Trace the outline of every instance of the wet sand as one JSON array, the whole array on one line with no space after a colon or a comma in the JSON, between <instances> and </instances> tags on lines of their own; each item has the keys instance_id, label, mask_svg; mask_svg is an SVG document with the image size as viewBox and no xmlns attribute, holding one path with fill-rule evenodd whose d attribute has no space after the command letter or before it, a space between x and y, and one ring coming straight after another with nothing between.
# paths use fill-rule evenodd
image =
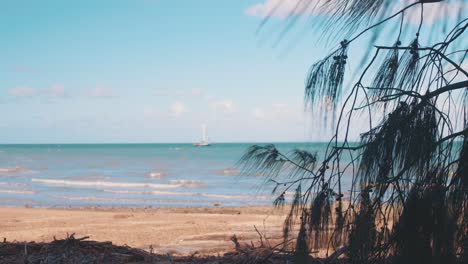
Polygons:
<instances>
[{"instance_id":1,"label":"wet sand","mask_svg":"<svg viewBox=\"0 0 468 264\"><path fill-rule=\"evenodd\" d=\"M111 241L117 245L126 245L139 248L161 254L187 255L197 252L203 255L214 255L221 254L234 249L233 244L230 239L234 233L241 242L258 241L259 237L253 225L261 232L273 241L281 238L282 223L287 210L270 207L250 207L228 208L217 207L211 208L165 208L133 209L129 208L109 209L48 209L0 207L0 239L10 241L27 241L46 242L65 237L69 234L75 233L75 238L89 236L91 240L102 241Z\"/></svg>"}]
</instances>

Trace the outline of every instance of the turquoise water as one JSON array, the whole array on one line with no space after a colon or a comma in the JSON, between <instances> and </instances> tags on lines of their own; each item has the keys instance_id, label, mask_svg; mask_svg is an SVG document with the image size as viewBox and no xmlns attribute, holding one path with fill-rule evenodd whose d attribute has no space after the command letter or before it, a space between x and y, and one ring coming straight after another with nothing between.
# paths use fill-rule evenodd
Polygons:
<instances>
[{"instance_id":1,"label":"turquoise water","mask_svg":"<svg viewBox=\"0 0 468 264\"><path fill-rule=\"evenodd\" d=\"M188 144L104 144L82 145L78 144L60 145L0 145L0 206L66 207L117 207L212 206L217 203L223 206L264 205L271 204L274 198L271 194L272 185L265 182L265 177L239 174L236 163L250 144L233 144L214 144L210 147L198 148ZM321 143L281 143L275 144L282 151L286 152L296 148L306 149L323 156L327 144Z\"/></svg>"}]
</instances>

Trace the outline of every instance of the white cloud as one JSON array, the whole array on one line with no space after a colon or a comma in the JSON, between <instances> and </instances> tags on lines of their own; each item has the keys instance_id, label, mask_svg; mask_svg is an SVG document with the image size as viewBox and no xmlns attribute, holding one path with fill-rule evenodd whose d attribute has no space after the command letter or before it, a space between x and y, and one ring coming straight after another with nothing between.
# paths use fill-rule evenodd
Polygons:
<instances>
[{"instance_id":1,"label":"white cloud","mask_svg":"<svg viewBox=\"0 0 468 264\"><path fill-rule=\"evenodd\" d=\"M97 87L93 89L88 92L88 97L97 98L110 98L117 97L117 94L112 90L106 87L98 86Z\"/></svg>"},{"instance_id":2,"label":"white cloud","mask_svg":"<svg viewBox=\"0 0 468 264\"><path fill-rule=\"evenodd\" d=\"M236 105L230 100L223 100L219 101L214 101L210 103L210 106L213 110L227 113L231 113L236 111Z\"/></svg>"},{"instance_id":3,"label":"white cloud","mask_svg":"<svg viewBox=\"0 0 468 264\"><path fill-rule=\"evenodd\" d=\"M54 85L51 87L46 91L46 95L52 97L65 97L68 95L64 86L63 85L57 84L58 85Z\"/></svg>"},{"instance_id":4,"label":"white cloud","mask_svg":"<svg viewBox=\"0 0 468 264\"><path fill-rule=\"evenodd\" d=\"M327 9L323 6L324 0L264 0L264 2L255 4L249 7L245 10L245 14L249 16L264 18L269 17L284 19L292 15L304 15L308 16L326 13Z\"/></svg>"},{"instance_id":5,"label":"white cloud","mask_svg":"<svg viewBox=\"0 0 468 264\"><path fill-rule=\"evenodd\" d=\"M68 96L67 92L63 85L54 85L47 89L36 89L28 87L19 87L11 89L8 91L9 95L17 97L33 97L37 96L38 97L59 98L63 98L67 96Z\"/></svg>"},{"instance_id":6,"label":"white cloud","mask_svg":"<svg viewBox=\"0 0 468 264\"><path fill-rule=\"evenodd\" d=\"M198 89L192 89L190 93L191 95L191 96L195 97L199 97L204 95L202 91Z\"/></svg>"},{"instance_id":7,"label":"white cloud","mask_svg":"<svg viewBox=\"0 0 468 264\"><path fill-rule=\"evenodd\" d=\"M185 106L182 102L175 102L170 106L169 110L171 114L175 116L179 116L186 112L187 112L187 110Z\"/></svg>"},{"instance_id":8,"label":"white cloud","mask_svg":"<svg viewBox=\"0 0 468 264\"><path fill-rule=\"evenodd\" d=\"M252 114L255 119L257 119L261 120L265 119L266 116L264 110L258 107L257 107L253 109Z\"/></svg>"},{"instance_id":9,"label":"white cloud","mask_svg":"<svg viewBox=\"0 0 468 264\"><path fill-rule=\"evenodd\" d=\"M9 95L17 97L32 97L36 95L37 95L37 91L35 89L27 87L15 87L17 88L13 88L8 91Z\"/></svg>"}]
</instances>

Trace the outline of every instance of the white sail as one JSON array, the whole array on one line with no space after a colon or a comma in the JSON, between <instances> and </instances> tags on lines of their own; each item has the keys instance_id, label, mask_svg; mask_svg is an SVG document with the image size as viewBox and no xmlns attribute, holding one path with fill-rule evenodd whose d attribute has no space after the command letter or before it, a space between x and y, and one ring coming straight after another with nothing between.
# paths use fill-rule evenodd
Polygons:
<instances>
[{"instance_id":1,"label":"white sail","mask_svg":"<svg viewBox=\"0 0 468 264\"><path fill-rule=\"evenodd\" d=\"M202 138L200 142L197 142L192 145L200 147L204 146L208 146L211 144L208 141L206 134L206 125L204 124L200 127L202 127Z\"/></svg>"},{"instance_id":2,"label":"white sail","mask_svg":"<svg viewBox=\"0 0 468 264\"><path fill-rule=\"evenodd\" d=\"M202 142L207 142L206 133L206 126L204 123L202 126Z\"/></svg>"}]
</instances>

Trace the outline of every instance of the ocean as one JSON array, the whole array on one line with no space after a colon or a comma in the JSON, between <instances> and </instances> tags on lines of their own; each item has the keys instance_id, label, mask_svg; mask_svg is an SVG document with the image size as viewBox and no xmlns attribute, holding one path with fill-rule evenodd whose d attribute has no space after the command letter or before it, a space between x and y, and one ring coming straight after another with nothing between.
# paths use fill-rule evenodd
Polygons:
<instances>
[{"instance_id":1,"label":"ocean","mask_svg":"<svg viewBox=\"0 0 468 264\"><path fill-rule=\"evenodd\" d=\"M190 144L78 144L18 145L0 145L0 206L60 208L103 207L195 207L271 205L275 196L270 193L274 185L267 182L265 177L256 175L240 175L236 164L251 143L222 143L204 147L195 147ZM319 157L323 157L326 147L326 143L275 143L279 150L286 152L299 148L318 153Z\"/></svg>"}]
</instances>

